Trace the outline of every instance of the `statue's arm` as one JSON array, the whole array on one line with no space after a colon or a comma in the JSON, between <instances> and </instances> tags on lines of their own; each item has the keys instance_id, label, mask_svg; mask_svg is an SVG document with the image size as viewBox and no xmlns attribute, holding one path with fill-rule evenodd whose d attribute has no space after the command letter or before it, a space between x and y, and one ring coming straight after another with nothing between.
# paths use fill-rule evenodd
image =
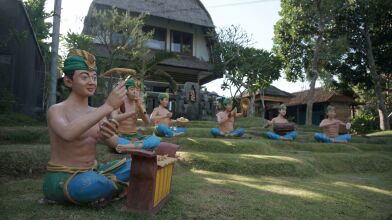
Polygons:
<instances>
[{"instance_id":1,"label":"statue's arm","mask_svg":"<svg viewBox=\"0 0 392 220\"><path fill-rule=\"evenodd\" d=\"M100 107L96 109L82 117L80 117L70 122L67 120L62 108L62 107L54 105L48 109L47 115L48 125L55 134L63 139L67 141L73 141L89 129L95 125L103 118L114 109L110 106L105 104Z\"/></svg>"}]
</instances>

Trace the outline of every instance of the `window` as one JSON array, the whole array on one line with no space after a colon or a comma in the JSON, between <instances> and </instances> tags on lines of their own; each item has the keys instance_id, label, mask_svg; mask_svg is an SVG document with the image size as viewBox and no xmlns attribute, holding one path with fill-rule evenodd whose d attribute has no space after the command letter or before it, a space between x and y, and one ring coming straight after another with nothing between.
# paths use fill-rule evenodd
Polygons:
<instances>
[{"instance_id":1,"label":"window","mask_svg":"<svg viewBox=\"0 0 392 220\"><path fill-rule=\"evenodd\" d=\"M125 43L124 42L124 36L122 34L118 33L112 33L111 35L111 39L110 43L113 45L117 45Z\"/></svg>"},{"instance_id":2,"label":"window","mask_svg":"<svg viewBox=\"0 0 392 220\"><path fill-rule=\"evenodd\" d=\"M171 51L174 52L181 53L189 55L192 55L192 52L193 38L192 34L183 32L176 31L172 31L171 34Z\"/></svg>"},{"instance_id":3,"label":"window","mask_svg":"<svg viewBox=\"0 0 392 220\"><path fill-rule=\"evenodd\" d=\"M154 33L152 37L147 43L147 44L150 49L165 50L166 46L166 29L162 28L153 27L149 26L144 26L143 29L144 32L149 32L153 31Z\"/></svg>"}]
</instances>

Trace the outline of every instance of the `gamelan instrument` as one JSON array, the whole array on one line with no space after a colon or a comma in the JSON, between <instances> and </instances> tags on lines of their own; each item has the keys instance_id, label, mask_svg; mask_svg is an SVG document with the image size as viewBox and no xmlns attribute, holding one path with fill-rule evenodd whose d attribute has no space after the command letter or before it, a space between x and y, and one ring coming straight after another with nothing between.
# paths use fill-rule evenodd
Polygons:
<instances>
[{"instance_id":1,"label":"gamelan instrument","mask_svg":"<svg viewBox=\"0 0 392 220\"><path fill-rule=\"evenodd\" d=\"M273 126L273 131L278 134L280 135L284 135L288 132L296 130L295 129L295 127L293 123L274 123Z\"/></svg>"},{"instance_id":2,"label":"gamelan instrument","mask_svg":"<svg viewBox=\"0 0 392 220\"><path fill-rule=\"evenodd\" d=\"M250 106L250 100L247 98L242 98L240 102L241 109L244 111L248 111L248 110Z\"/></svg>"},{"instance_id":3,"label":"gamelan instrument","mask_svg":"<svg viewBox=\"0 0 392 220\"><path fill-rule=\"evenodd\" d=\"M136 71L134 69L120 68L114 68L110 69L103 74L104 76L108 76L110 77L115 76L119 76L120 78L121 79L126 76L125 80L123 81L126 81L131 77L136 75ZM123 103L120 107L120 110L123 114L125 111L125 106Z\"/></svg>"},{"instance_id":4,"label":"gamelan instrument","mask_svg":"<svg viewBox=\"0 0 392 220\"><path fill-rule=\"evenodd\" d=\"M132 157L131 168L131 173L129 183L129 188L127 198L126 210L130 212L138 213L153 214L160 210L167 200L171 190L171 186L174 164L177 159L175 157L176 152L179 147L178 145L162 142L155 152L138 149L134 149L128 150Z\"/></svg>"},{"instance_id":5,"label":"gamelan instrument","mask_svg":"<svg viewBox=\"0 0 392 220\"><path fill-rule=\"evenodd\" d=\"M120 68L113 68L109 70L102 74L105 76L110 76L119 75L120 77L129 76L134 76L136 75L136 71L134 69Z\"/></svg>"}]
</instances>

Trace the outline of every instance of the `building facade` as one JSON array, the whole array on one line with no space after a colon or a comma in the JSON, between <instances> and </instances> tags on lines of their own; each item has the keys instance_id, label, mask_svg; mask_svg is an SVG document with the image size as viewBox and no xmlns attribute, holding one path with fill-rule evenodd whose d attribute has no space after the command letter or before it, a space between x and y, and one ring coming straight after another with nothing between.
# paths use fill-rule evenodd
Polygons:
<instances>
[{"instance_id":1,"label":"building facade","mask_svg":"<svg viewBox=\"0 0 392 220\"><path fill-rule=\"evenodd\" d=\"M332 91L328 91L322 88L315 88L313 108L312 119L312 124L317 125L326 117L326 109L328 105L334 105L335 109L338 119L346 123L348 119L353 117L354 107L354 98L349 96ZM288 105L287 106L287 117L299 124L305 124L306 118L306 109L307 95L309 90L293 93L294 97L284 104Z\"/></svg>"},{"instance_id":2,"label":"building facade","mask_svg":"<svg viewBox=\"0 0 392 220\"><path fill-rule=\"evenodd\" d=\"M208 12L199 0L105 0L94 0L91 5L87 17L91 14L93 8L100 10L109 10L114 7L121 10L125 10L136 15L142 13L147 14L144 28L146 31L155 30L152 39L148 41L148 46L153 52L166 51L178 54L178 59L168 59L159 63L158 68L170 74L176 82L178 87L178 92L170 94L171 108L176 118L182 116L192 119L199 119L203 117L204 112L207 114L209 111L203 111L200 106L205 105L205 94L201 93L201 86L219 77L211 72L212 66L210 62L211 43L207 36L208 32L214 30L214 25ZM168 83L161 81L157 81L145 80L145 88L147 95L146 103L147 111L150 112L158 105L157 93L164 92L170 87ZM95 41L96 46L99 47L100 42ZM105 56L98 53L97 56ZM211 99L207 98L207 102Z\"/></svg>"},{"instance_id":3,"label":"building facade","mask_svg":"<svg viewBox=\"0 0 392 220\"><path fill-rule=\"evenodd\" d=\"M23 113L29 115L41 116L44 111L44 93L45 71L45 62L29 18L26 10L22 1L16 0L0 0L0 56L0 107L2 111L11 111Z\"/></svg>"},{"instance_id":4,"label":"building facade","mask_svg":"<svg viewBox=\"0 0 392 220\"><path fill-rule=\"evenodd\" d=\"M255 116L261 116L263 112L263 101L264 103L265 109L265 113L264 115L265 119L271 120L274 116L275 118L278 113L278 107L280 104L288 102L288 101L295 96L292 94L279 89L273 86L260 90L258 93L255 94ZM251 98L249 94L245 94L244 97Z\"/></svg>"}]
</instances>

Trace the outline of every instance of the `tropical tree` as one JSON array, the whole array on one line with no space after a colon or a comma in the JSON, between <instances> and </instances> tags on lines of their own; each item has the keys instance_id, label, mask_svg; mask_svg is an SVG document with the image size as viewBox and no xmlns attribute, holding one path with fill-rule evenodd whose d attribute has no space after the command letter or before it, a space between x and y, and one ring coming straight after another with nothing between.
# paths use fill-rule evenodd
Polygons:
<instances>
[{"instance_id":1,"label":"tropical tree","mask_svg":"<svg viewBox=\"0 0 392 220\"><path fill-rule=\"evenodd\" d=\"M223 90L229 89L232 97L234 97L241 93L241 86L237 87L233 87L229 86L229 82L226 76L234 76L240 55L240 51L242 48L250 46L252 44L252 40L250 36L239 26L231 25L218 29L215 31L211 31L208 35L211 40L212 44L211 62L214 64L213 69L213 73L218 76L224 76L225 79L221 86ZM239 75L234 79L239 82L243 82ZM235 83L233 84L237 85L240 83Z\"/></svg>"},{"instance_id":2,"label":"tropical tree","mask_svg":"<svg viewBox=\"0 0 392 220\"><path fill-rule=\"evenodd\" d=\"M51 12L49 13L44 11L46 0L28 0L24 2L24 3L34 30L36 36L42 51L43 51L46 57L49 53L50 44L44 41L44 40L49 38L51 36L50 31L51 26L52 28L52 24L50 22L44 21L48 18L51 17L53 13Z\"/></svg>"},{"instance_id":3,"label":"tropical tree","mask_svg":"<svg viewBox=\"0 0 392 220\"><path fill-rule=\"evenodd\" d=\"M273 54L267 51L250 47L252 40L248 34L238 26L233 25L218 30L214 37L214 44L212 49L213 53L214 71L224 76L224 80L221 86L223 90L229 90L232 98L243 97L244 92L248 92L251 97L250 115L254 115L254 106L255 94L262 88L269 86L272 82L274 80L278 79L280 75L279 71L280 67L280 62Z\"/></svg>"},{"instance_id":4,"label":"tropical tree","mask_svg":"<svg viewBox=\"0 0 392 220\"><path fill-rule=\"evenodd\" d=\"M349 45L341 61L335 63L331 63L329 67L334 74L338 76L342 84L347 84L356 88L357 92L362 100L366 100L366 105L373 105L378 113L379 123L380 130L390 130L390 124L388 115L392 108L388 94L390 93L391 83L392 61L392 31L391 27L392 19L392 2L379 0L355 0L348 1L337 18L336 33L347 36Z\"/></svg>"},{"instance_id":5,"label":"tropical tree","mask_svg":"<svg viewBox=\"0 0 392 220\"><path fill-rule=\"evenodd\" d=\"M93 40L94 40L92 36L82 33L77 33L69 31L65 36L62 36L61 40L63 44L64 47L68 50L75 48L76 48L88 51L94 54L95 53L94 51Z\"/></svg>"},{"instance_id":6,"label":"tropical tree","mask_svg":"<svg viewBox=\"0 0 392 220\"><path fill-rule=\"evenodd\" d=\"M280 13L281 18L275 25L274 45L273 50L281 60L283 64L283 70L286 76L289 81L306 80L310 81L310 88L307 96L306 125L312 125L312 117L313 101L316 81L321 78L328 78L329 73L325 71L325 65L329 62L340 59L346 47L345 38L339 35L335 35L334 28L336 25L335 19L341 8L345 6L344 1L332 0L282 0Z\"/></svg>"},{"instance_id":7,"label":"tropical tree","mask_svg":"<svg viewBox=\"0 0 392 220\"><path fill-rule=\"evenodd\" d=\"M250 100L251 102L249 114L254 117L255 107L255 99L256 93L270 86L273 81L279 79L280 75L280 67L281 69L280 61L277 57L270 52L260 49L251 48L247 48L243 48L240 52L241 55L239 60L238 71L236 75L243 75L239 78L243 78L246 79L242 82L242 86L246 88L246 92L247 91L251 98ZM264 105L263 107L263 113L264 111Z\"/></svg>"},{"instance_id":8,"label":"tropical tree","mask_svg":"<svg viewBox=\"0 0 392 220\"><path fill-rule=\"evenodd\" d=\"M94 39L102 45L105 52L104 56L100 57L100 69L109 69L113 67L124 67L136 69L138 76L143 82L146 78L151 79L162 79L167 81L170 83L172 90L176 90L175 82L172 77L168 73L157 68L157 64L166 59L176 57L173 53L163 52L154 53L148 48L147 44L153 35L153 31L147 32L143 30L145 15L141 14L138 16L132 16L129 11L123 11L113 7L111 10L101 10L93 9L91 15L85 18L85 33L94 37Z\"/></svg>"}]
</instances>

